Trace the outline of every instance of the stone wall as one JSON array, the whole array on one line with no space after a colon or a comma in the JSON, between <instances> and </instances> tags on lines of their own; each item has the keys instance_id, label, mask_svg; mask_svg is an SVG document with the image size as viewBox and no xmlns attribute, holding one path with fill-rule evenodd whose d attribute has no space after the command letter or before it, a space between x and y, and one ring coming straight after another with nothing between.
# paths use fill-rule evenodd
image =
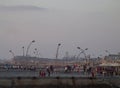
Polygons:
<instances>
[{"instance_id":1,"label":"stone wall","mask_svg":"<svg viewBox=\"0 0 120 88\"><path fill-rule=\"evenodd\" d=\"M24 77L19 77L15 78L0 78L0 88L97 88L95 87L100 88L119 88L120 83L120 79L116 78L114 79L110 79L106 78L108 79L96 78L89 78L85 77L81 78L83 77L78 78L72 77L53 77L55 78L51 77L52 78L48 77L42 78L31 77L31 78L26 77L22 78Z\"/></svg>"}]
</instances>

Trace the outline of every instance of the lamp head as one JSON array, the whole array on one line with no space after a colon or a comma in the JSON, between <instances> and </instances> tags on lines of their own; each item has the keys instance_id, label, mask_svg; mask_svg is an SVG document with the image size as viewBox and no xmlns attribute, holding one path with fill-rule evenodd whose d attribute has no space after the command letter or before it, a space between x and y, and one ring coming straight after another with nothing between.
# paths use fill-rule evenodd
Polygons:
<instances>
[{"instance_id":1,"label":"lamp head","mask_svg":"<svg viewBox=\"0 0 120 88\"><path fill-rule=\"evenodd\" d=\"M105 52L108 52L108 50L105 50Z\"/></svg>"},{"instance_id":2,"label":"lamp head","mask_svg":"<svg viewBox=\"0 0 120 88\"><path fill-rule=\"evenodd\" d=\"M84 49L87 50L88 50L88 48Z\"/></svg>"},{"instance_id":3,"label":"lamp head","mask_svg":"<svg viewBox=\"0 0 120 88\"><path fill-rule=\"evenodd\" d=\"M9 50L9 52L12 52L12 50Z\"/></svg>"},{"instance_id":4,"label":"lamp head","mask_svg":"<svg viewBox=\"0 0 120 88\"><path fill-rule=\"evenodd\" d=\"M31 41L34 43L35 41L36 40Z\"/></svg>"},{"instance_id":5,"label":"lamp head","mask_svg":"<svg viewBox=\"0 0 120 88\"><path fill-rule=\"evenodd\" d=\"M60 46L62 44L60 43L57 45Z\"/></svg>"},{"instance_id":6,"label":"lamp head","mask_svg":"<svg viewBox=\"0 0 120 88\"><path fill-rule=\"evenodd\" d=\"M82 49L79 47L77 47L77 49Z\"/></svg>"}]
</instances>

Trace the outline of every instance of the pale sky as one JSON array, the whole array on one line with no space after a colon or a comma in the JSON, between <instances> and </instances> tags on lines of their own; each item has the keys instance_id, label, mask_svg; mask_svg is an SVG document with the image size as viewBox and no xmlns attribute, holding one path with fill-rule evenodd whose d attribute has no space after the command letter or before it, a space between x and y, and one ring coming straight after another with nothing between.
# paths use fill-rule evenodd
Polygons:
<instances>
[{"instance_id":1,"label":"pale sky","mask_svg":"<svg viewBox=\"0 0 120 88\"><path fill-rule=\"evenodd\" d=\"M59 58L61 58L65 56L65 52L69 52L69 56L76 55L79 53L79 52L76 47L79 46L84 49L88 47L88 51L85 52L93 57L96 57L100 55L106 55L108 54L104 51L108 49L110 53L115 53L113 54L120 52L120 0L0 0L0 42L1 40L0 47L0 59L7 59L12 58L12 56L9 52L9 50L12 50L15 54L16 55L22 55L22 46L24 46L26 51L28 44L33 40L37 41L35 43L31 45L29 52L30 55L33 55L34 48L37 48L42 57L55 58L56 50L58 42L62 44L61 45L59 52ZM41 9L37 9L38 6ZM27 7L29 8L24 8Z\"/></svg>"}]
</instances>

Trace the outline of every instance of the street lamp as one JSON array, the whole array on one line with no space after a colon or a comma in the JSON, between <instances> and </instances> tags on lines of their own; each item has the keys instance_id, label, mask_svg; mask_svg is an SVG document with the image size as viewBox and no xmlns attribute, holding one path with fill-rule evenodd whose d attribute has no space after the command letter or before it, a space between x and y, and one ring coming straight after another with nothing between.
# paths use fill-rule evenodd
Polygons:
<instances>
[{"instance_id":1,"label":"street lamp","mask_svg":"<svg viewBox=\"0 0 120 88\"><path fill-rule=\"evenodd\" d=\"M14 52L13 54L12 50L10 50L8 51L12 54L13 58L15 57Z\"/></svg>"},{"instance_id":2,"label":"street lamp","mask_svg":"<svg viewBox=\"0 0 120 88\"><path fill-rule=\"evenodd\" d=\"M56 57L57 60L58 58L58 54L59 48L61 45L61 44L60 42L57 46Z\"/></svg>"},{"instance_id":3,"label":"street lamp","mask_svg":"<svg viewBox=\"0 0 120 88\"><path fill-rule=\"evenodd\" d=\"M22 47L23 51L23 57L24 55L24 46Z\"/></svg>"},{"instance_id":4,"label":"street lamp","mask_svg":"<svg viewBox=\"0 0 120 88\"><path fill-rule=\"evenodd\" d=\"M78 55L77 58L83 53L85 57L86 60L86 55L85 50L88 50L88 48L87 48L83 50L82 48L78 47L76 48L79 49L81 51Z\"/></svg>"},{"instance_id":5,"label":"street lamp","mask_svg":"<svg viewBox=\"0 0 120 88\"><path fill-rule=\"evenodd\" d=\"M30 42L27 48L26 55L27 56L28 56L28 52L31 45L31 44L35 42L35 40L34 40Z\"/></svg>"},{"instance_id":6,"label":"street lamp","mask_svg":"<svg viewBox=\"0 0 120 88\"><path fill-rule=\"evenodd\" d=\"M107 60L109 59L110 61L110 52L107 50L104 51L109 54L107 55L106 55L104 59Z\"/></svg>"},{"instance_id":7,"label":"street lamp","mask_svg":"<svg viewBox=\"0 0 120 88\"><path fill-rule=\"evenodd\" d=\"M86 61L87 64L87 57L85 51L89 49L87 48L83 49L79 47L76 48L79 49L81 51L78 55L77 58L83 53L85 57Z\"/></svg>"},{"instance_id":8,"label":"street lamp","mask_svg":"<svg viewBox=\"0 0 120 88\"><path fill-rule=\"evenodd\" d=\"M39 53L37 48L33 49L36 51L34 53L36 57L37 55L39 59Z\"/></svg>"},{"instance_id":9,"label":"street lamp","mask_svg":"<svg viewBox=\"0 0 120 88\"><path fill-rule=\"evenodd\" d=\"M104 51L110 55L110 52L107 50Z\"/></svg>"}]
</instances>

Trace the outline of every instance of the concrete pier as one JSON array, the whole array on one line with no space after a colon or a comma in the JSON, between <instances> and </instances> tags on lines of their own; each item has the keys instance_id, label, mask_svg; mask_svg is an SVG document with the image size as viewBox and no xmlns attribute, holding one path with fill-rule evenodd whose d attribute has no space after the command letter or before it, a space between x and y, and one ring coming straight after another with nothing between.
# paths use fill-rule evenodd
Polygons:
<instances>
[{"instance_id":1,"label":"concrete pier","mask_svg":"<svg viewBox=\"0 0 120 88\"><path fill-rule=\"evenodd\" d=\"M47 77L43 78L35 77L16 77L12 78L14 77L10 78L11 77L7 78L0 78L0 88L120 88L120 78L99 78L83 77Z\"/></svg>"}]
</instances>

